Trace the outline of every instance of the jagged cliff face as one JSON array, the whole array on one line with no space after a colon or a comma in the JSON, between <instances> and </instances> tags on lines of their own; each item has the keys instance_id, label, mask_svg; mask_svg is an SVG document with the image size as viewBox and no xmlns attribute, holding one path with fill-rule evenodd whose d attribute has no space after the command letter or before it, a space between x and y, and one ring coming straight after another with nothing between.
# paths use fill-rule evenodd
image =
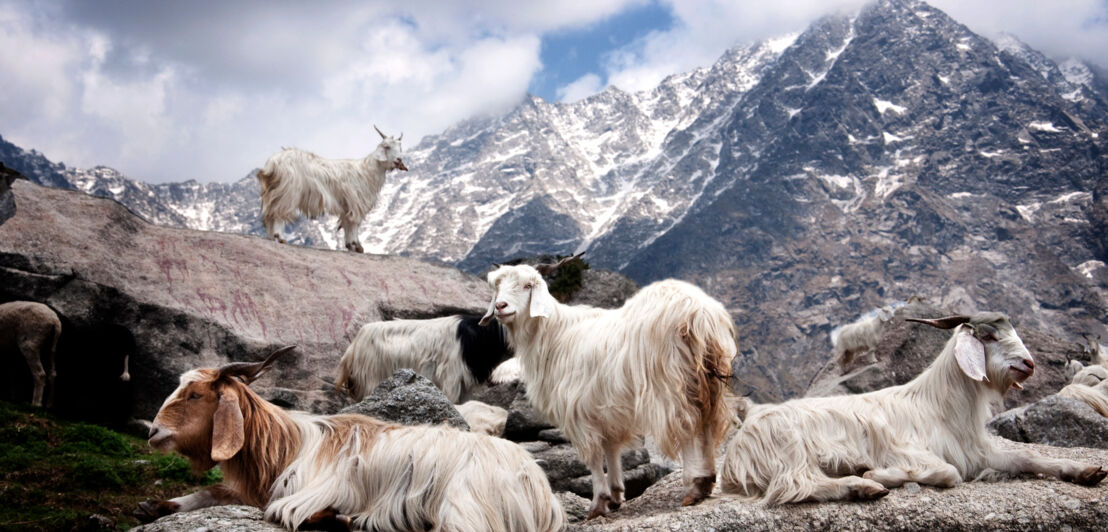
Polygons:
<instances>
[{"instance_id":1,"label":"jagged cliff face","mask_svg":"<svg viewBox=\"0 0 1108 532\"><path fill-rule=\"evenodd\" d=\"M737 367L764 400L801 393L830 352L829 331L870 308L918 294L945 308L1002 310L1015 320L1067 339L1087 330L1104 334L1108 315L1108 167L1108 97L1103 80L1079 61L1056 62L1008 37L991 43L921 1L881 0L850 16L823 18L801 34L727 52L714 66L671 77L649 92L630 94L613 89L573 104L552 104L531 97L507 115L470 120L422 141L405 153L411 173L390 173L377 208L368 217L360 237L370 251L445 261L474 272L516 256L587 250L592 265L621 271L642 284L669 276L692 280L726 303L738 325L743 355ZM5 163L45 182L60 175L72 187L116 198L147 219L170 225L259 234L257 184L250 176L232 184L145 185L103 167L83 172L56 165L0 145ZM338 247L333 219L294 226L294 243Z\"/></svg>"}]
</instances>

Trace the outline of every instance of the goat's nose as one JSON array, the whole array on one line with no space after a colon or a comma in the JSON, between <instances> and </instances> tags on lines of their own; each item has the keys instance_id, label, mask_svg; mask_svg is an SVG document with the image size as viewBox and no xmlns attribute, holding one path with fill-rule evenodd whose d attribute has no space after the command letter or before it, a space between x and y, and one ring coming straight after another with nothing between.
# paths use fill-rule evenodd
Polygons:
<instances>
[{"instance_id":1,"label":"goat's nose","mask_svg":"<svg viewBox=\"0 0 1108 532\"><path fill-rule=\"evenodd\" d=\"M148 439L153 439L158 432L159 432L159 428L155 425L151 425L148 432Z\"/></svg>"},{"instance_id":2,"label":"goat's nose","mask_svg":"<svg viewBox=\"0 0 1108 532\"><path fill-rule=\"evenodd\" d=\"M503 310L508 306L508 302L500 301L502 302L497 302L495 306L497 310Z\"/></svg>"},{"instance_id":3,"label":"goat's nose","mask_svg":"<svg viewBox=\"0 0 1108 532\"><path fill-rule=\"evenodd\" d=\"M1034 371L1035 367L1036 367L1035 363L1032 359L1028 358L1023 361L1026 366L1027 366L1029 370Z\"/></svg>"}]
</instances>

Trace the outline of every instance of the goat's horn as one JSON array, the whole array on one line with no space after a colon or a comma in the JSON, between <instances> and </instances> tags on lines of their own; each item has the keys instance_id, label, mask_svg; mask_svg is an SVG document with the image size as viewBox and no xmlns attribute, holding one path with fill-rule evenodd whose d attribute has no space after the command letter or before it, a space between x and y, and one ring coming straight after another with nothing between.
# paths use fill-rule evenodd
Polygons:
<instances>
[{"instance_id":1,"label":"goat's horn","mask_svg":"<svg viewBox=\"0 0 1108 532\"><path fill-rule=\"evenodd\" d=\"M218 378L240 377L246 384L250 384L262 374L281 356L293 350L298 346L290 345L281 348L270 354L264 361L258 362L238 362L227 364L219 368Z\"/></svg>"},{"instance_id":2,"label":"goat's horn","mask_svg":"<svg viewBox=\"0 0 1108 532\"><path fill-rule=\"evenodd\" d=\"M403 137L403 132L401 132L401 133L397 139L399 141L401 141Z\"/></svg>"},{"instance_id":3,"label":"goat's horn","mask_svg":"<svg viewBox=\"0 0 1108 532\"><path fill-rule=\"evenodd\" d=\"M968 316L958 315L936 319L906 318L904 319L908 321L923 323L941 329L951 329L965 323L969 322L972 319Z\"/></svg>"},{"instance_id":4,"label":"goat's horn","mask_svg":"<svg viewBox=\"0 0 1108 532\"><path fill-rule=\"evenodd\" d=\"M539 264L534 267L541 274L545 276L553 275L558 269L569 262L580 261L582 256L585 254L582 251L581 253L561 259L560 261L554 264Z\"/></svg>"},{"instance_id":5,"label":"goat's horn","mask_svg":"<svg viewBox=\"0 0 1108 532\"><path fill-rule=\"evenodd\" d=\"M383 139L387 138L387 137L374 123L374 128L379 134L382 138Z\"/></svg>"}]
</instances>

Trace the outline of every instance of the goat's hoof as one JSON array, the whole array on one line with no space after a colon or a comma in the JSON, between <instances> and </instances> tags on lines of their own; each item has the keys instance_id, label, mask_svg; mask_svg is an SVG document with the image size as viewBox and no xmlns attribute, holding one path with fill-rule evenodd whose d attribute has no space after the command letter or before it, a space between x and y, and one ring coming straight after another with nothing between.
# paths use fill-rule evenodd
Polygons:
<instances>
[{"instance_id":1,"label":"goat's hoof","mask_svg":"<svg viewBox=\"0 0 1108 532\"><path fill-rule=\"evenodd\" d=\"M349 242L345 245L347 250L359 253L364 253L364 250L362 246L359 242Z\"/></svg>"},{"instance_id":2,"label":"goat's hoof","mask_svg":"<svg viewBox=\"0 0 1108 532\"><path fill-rule=\"evenodd\" d=\"M273 240L274 240L279 243L284 244L286 243L285 239L278 235L273 235Z\"/></svg>"},{"instance_id":3,"label":"goat's hoof","mask_svg":"<svg viewBox=\"0 0 1108 532\"><path fill-rule=\"evenodd\" d=\"M866 501L879 499L889 494L889 490L877 482L869 481L870 482L860 483L850 488L849 496L853 500Z\"/></svg>"},{"instance_id":4,"label":"goat's hoof","mask_svg":"<svg viewBox=\"0 0 1108 532\"><path fill-rule=\"evenodd\" d=\"M692 485L686 493L682 501L682 506L691 506L699 503L709 496L713 490L716 479L714 474L709 476L697 477L693 479Z\"/></svg>"},{"instance_id":5,"label":"goat's hoof","mask_svg":"<svg viewBox=\"0 0 1108 532\"><path fill-rule=\"evenodd\" d=\"M353 530L352 520L347 516L339 513L332 506L313 514L298 527L298 530L316 530L328 532L348 532Z\"/></svg>"},{"instance_id":6,"label":"goat's hoof","mask_svg":"<svg viewBox=\"0 0 1108 532\"><path fill-rule=\"evenodd\" d=\"M623 495L624 491L620 489L612 489L609 505L609 509L612 511L618 511L624 501Z\"/></svg>"},{"instance_id":7,"label":"goat's hoof","mask_svg":"<svg viewBox=\"0 0 1108 532\"><path fill-rule=\"evenodd\" d=\"M585 520L590 520L607 514L616 509L611 507L611 498L607 495L600 495L596 501L593 504Z\"/></svg>"},{"instance_id":8,"label":"goat's hoof","mask_svg":"<svg viewBox=\"0 0 1108 532\"><path fill-rule=\"evenodd\" d=\"M1098 466L1089 466L1070 481L1083 486L1095 486L1108 475L1108 471Z\"/></svg>"},{"instance_id":9,"label":"goat's hoof","mask_svg":"<svg viewBox=\"0 0 1108 532\"><path fill-rule=\"evenodd\" d=\"M177 512L181 506L178 503L170 501L150 499L139 504L137 509L132 512L132 515L142 523L149 523L160 518Z\"/></svg>"}]
</instances>

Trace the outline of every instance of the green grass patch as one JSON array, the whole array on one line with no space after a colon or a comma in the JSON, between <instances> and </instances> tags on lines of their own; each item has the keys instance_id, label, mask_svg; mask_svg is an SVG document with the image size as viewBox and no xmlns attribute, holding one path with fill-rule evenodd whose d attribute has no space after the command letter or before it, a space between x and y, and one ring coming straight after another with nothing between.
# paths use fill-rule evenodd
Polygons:
<instances>
[{"instance_id":1,"label":"green grass patch","mask_svg":"<svg viewBox=\"0 0 1108 532\"><path fill-rule=\"evenodd\" d=\"M180 456L152 452L144 440L94 425L58 420L32 407L0 402L0 531L31 530L104 530L89 518L95 514L105 517L110 524L108 530L125 530L139 524L130 514L139 502L148 499L166 499L186 494L221 480L220 470L215 469L198 478L192 474L188 461Z\"/></svg>"}]
</instances>

